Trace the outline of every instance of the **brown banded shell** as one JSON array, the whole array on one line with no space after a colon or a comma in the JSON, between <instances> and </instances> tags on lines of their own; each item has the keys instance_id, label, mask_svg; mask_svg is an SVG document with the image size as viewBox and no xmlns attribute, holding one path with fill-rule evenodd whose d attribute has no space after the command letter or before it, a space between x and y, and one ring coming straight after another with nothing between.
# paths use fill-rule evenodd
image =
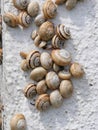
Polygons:
<instances>
[{"instance_id":1,"label":"brown banded shell","mask_svg":"<svg viewBox=\"0 0 98 130\"><path fill-rule=\"evenodd\" d=\"M39 81L43 79L47 73L47 71L42 67L38 67L34 69L31 71L30 77L32 80Z\"/></svg>"},{"instance_id":2,"label":"brown banded shell","mask_svg":"<svg viewBox=\"0 0 98 130\"><path fill-rule=\"evenodd\" d=\"M56 73L57 72L61 70L61 67L58 65L54 63L53 65L53 69Z\"/></svg>"},{"instance_id":3,"label":"brown banded shell","mask_svg":"<svg viewBox=\"0 0 98 130\"><path fill-rule=\"evenodd\" d=\"M23 71L27 71L29 69L27 65L27 61L24 59L21 63L21 68Z\"/></svg>"},{"instance_id":4,"label":"brown banded shell","mask_svg":"<svg viewBox=\"0 0 98 130\"><path fill-rule=\"evenodd\" d=\"M39 14L38 17L37 15L34 21L37 26L38 26L42 25L45 21L45 18L43 14Z\"/></svg>"},{"instance_id":5,"label":"brown banded shell","mask_svg":"<svg viewBox=\"0 0 98 130\"><path fill-rule=\"evenodd\" d=\"M65 5L68 10L69 10L73 9L76 5L77 4L77 0L67 0Z\"/></svg>"},{"instance_id":6,"label":"brown banded shell","mask_svg":"<svg viewBox=\"0 0 98 130\"><path fill-rule=\"evenodd\" d=\"M57 108L61 106L63 102L63 98L58 90L54 90L54 91L50 93L50 102L53 107Z\"/></svg>"},{"instance_id":7,"label":"brown banded shell","mask_svg":"<svg viewBox=\"0 0 98 130\"><path fill-rule=\"evenodd\" d=\"M55 4L59 5L63 4L66 0L55 0Z\"/></svg>"},{"instance_id":8,"label":"brown banded shell","mask_svg":"<svg viewBox=\"0 0 98 130\"><path fill-rule=\"evenodd\" d=\"M38 94L42 94L46 93L47 90L47 86L45 80L42 80L38 82L36 89Z\"/></svg>"},{"instance_id":9,"label":"brown banded shell","mask_svg":"<svg viewBox=\"0 0 98 130\"><path fill-rule=\"evenodd\" d=\"M59 72L58 75L60 79L66 80L71 78L71 73L68 71L63 70Z\"/></svg>"},{"instance_id":10,"label":"brown banded shell","mask_svg":"<svg viewBox=\"0 0 98 130\"><path fill-rule=\"evenodd\" d=\"M37 94L36 89L36 85L32 83L28 85L24 88L23 92L25 96L26 97L30 99L32 98Z\"/></svg>"},{"instance_id":11,"label":"brown banded shell","mask_svg":"<svg viewBox=\"0 0 98 130\"><path fill-rule=\"evenodd\" d=\"M71 61L71 56L69 52L67 50L63 49L60 50L58 49L54 50L53 50L51 54L53 61L58 65L63 66L68 65Z\"/></svg>"},{"instance_id":12,"label":"brown banded shell","mask_svg":"<svg viewBox=\"0 0 98 130\"><path fill-rule=\"evenodd\" d=\"M29 3L27 10L28 14L33 17L36 17L34 16L38 15L39 9L39 5L37 1L31 1L33 2Z\"/></svg>"},{"instance_id":13,"label":"brown banded shell","mask_svg":"<svg viewBox=\"0 0 98 130\"><path fill-rule=\"evenodd\" d=\"M7 14L6 12L3 16L3 19L6 24L11 27L16 27L18 24L18 20L17 16L9 12Z\"/></svg>"},{"instance_id":14,"label":"brown banded shell","mask_svg":"<svg viewBox=\"0 0 98 130\"><path fill-rule=\"evenodd\" d=\"M64 26L66 25L60 24L56 27L56 33L59 38L63 40L69 39L70 37L70 32L68 28L66 27Z\"/></svg>"},{"instance_id":15,"label":"brown banded shell","mask_svg":"<svg viewBox=\"0 0 98 130\"><path fill-rule=\"evenodd\" d=\"M49 88L53 90L57 89L59 87L60 81L59 77L58 76L55 72L51 71L47 73L49 74L46 75L46 83L48 87Z\"/></svg>"},{"instance_id":16,"label":"brown banded shell","mask_svg":"<svg viewBox=\"0 0 98 130\"><path fill-rule=\"evenodd\" d=\"M50 106L50 99L48 94L44 94L40 95L36 101L36 108L41 111L43 111L49 108Z\"/></svg>"},{"instance_id":17,"label":"brown banded shell","mask_svg":"<svg viewBox=\"0 0 98 130\"><path fill-rule=\"evenodd\" d=\"M43 10L44 16L46 19L51 19L55 17L57 13L57 5L51 0L46 0L43 6Z\"/></svg>"},{"instance_id":18,"label":"brown banded shell","mask_svg":"<svg viewBox=\"0 0 98 130\"><path fill-rule=\"evenodd\" d=\"M19 17L18 15L19 23L20 25L24 27L28 27L31 23L32 22L32 18L26 13L28 12L22 11L24 12L20 12Z\"/></svg>"},{"instance_id":19,"label":"brown banded shell","mask_svg":"<svg viewBox=\"0 0 98 130\"><path fill-rule=\"evenodd\" d=\"M46 69L51 69L52 67L52 63L53 65L52 59L49 53L45 52L43 52L40 57L40 61L42 66Z\"/></svg>"},{"instance_id":20,"label":"brown banded shell","mask_svg":"<svg viewBox=\"0 0 98 130\"><path fill-rule=\"evenodd\" d=\"M26 10L27 7L30 1L31 0L13 0L13 3L16 8L20 10Z\"/></svg>"},{"instance_id":21,"label":"brown banded shell","mask_svg":"<svg viewBox=\"0 0 98 130\"><path fill-rule=\"evenodd\" d=\"M26 128L26 122L25 118L23 114L18 114L14 115L11 119L10 124L11 130L25 130Z\"/></svg>"},{"instance_id":22,"label":"brown banded shell","mask_svg":"<svg viewBox=\"0 0 98 130\"><path fill-rule=\"evenodd\" d=\"M73 76L77 78L79 78L83 76L84 72L82 66L78 63L73 63L70 68L70 71Z\"/></svg>"},{"instance_id":23,"label":"brown banded shell","mask_svg":"<svg viewBox=\"0 0 98 130\"><path fill-rule=\"evenodd\" d=\"M40 27L38 33L41 38L43 41L47 41L51 40L55 33L55 31L53 23L52 23L48 21L44 22Z\"/></svg>"},{"instance_id":24,"label":"brown banded shell","mask_svg":"<svg viewBox=\"0 0 98 130\"><path fill-rule=\"evenodd\" d=\"M71 96L73 92L73 88L72 84L70 80L63 80L62 82L61 80L60 89L59 87L61 95L65 98L67 98Z\"/></svg>"},{"instance_id":25,"label":"brown banded shell","mask_svg":"<svg viewBox=\"0 0 98 130\"><path fill-rule=\"evenodd\" d=\"M34 30L31 35L32 40L34 40L38 35L37 31L35 30Z\"/></svg>"}]
</instances>

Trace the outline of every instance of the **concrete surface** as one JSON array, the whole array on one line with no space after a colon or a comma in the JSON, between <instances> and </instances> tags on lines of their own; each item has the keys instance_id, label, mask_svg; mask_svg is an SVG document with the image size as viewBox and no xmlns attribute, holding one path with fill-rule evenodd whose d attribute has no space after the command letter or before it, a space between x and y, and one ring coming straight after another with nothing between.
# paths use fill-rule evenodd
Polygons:
<instances>
[{"instance_id":1,"label":"concrete surface","mask_svg":"<svg viewBox=\"0 0 98 130\"><path fill-rule=\"evenodd\" d=\"M98 0L85 0L77 3L76 8L71 11L67 11L64 6L58 7L58 15L55 20L51 20L56 24L62 23L69 27L71 32L72 39L65 42L65 48L70 51L74 60L79 62L84 66L85 74L83 78L79 80L72 79L74 87L74 91L73 95L70 99L64 100L63 106L57 109L51 108L45 112L41 112L37 111L33 105L29 103L34 101L29 101L23 96L22 90L27 83L33 82L29 80L29 72L25 73L21 71L20 66L21 59L18 53L22 50L28 52L32 49L38 49L33 44L33 42L30 37L32 31L36 26L32 23L30 27L26 29L22 29L18 28L14 29L7 27L3 22L3 47L4 53L3 51L4 56L3 63L3 84L1 89L3 102L5 107L3 115L4 117L4 130L10 130L10 124L9 126L10 119L12 115L19 112L24 114L26 118L27 122L27 130L98 130ZM13 7L12 0L2 0L2 13L9 11L16 14L19 12ZM40 6L45 0L39 0Z\"/></svg>"}]
</instances>

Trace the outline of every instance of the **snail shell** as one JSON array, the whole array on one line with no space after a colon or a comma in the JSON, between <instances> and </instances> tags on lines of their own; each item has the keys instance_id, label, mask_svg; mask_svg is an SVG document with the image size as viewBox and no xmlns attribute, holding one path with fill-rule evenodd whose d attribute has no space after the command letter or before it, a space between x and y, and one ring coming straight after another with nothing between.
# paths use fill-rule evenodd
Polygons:
<instances>
[{"instance_id":1,"label":"snail shell","mask_svg":"<svg viewBox=\"0 0 98 130\"><path fill-rule=\"evenodd\" d=\"M37 31L35 30L34 30L31 35L32 40L34 40L38 35Z\"/></svg>"},{"instance_id":2,"label":"snail shell","mask_svg":"<svg viewBox=\"0 0 98 130\"><path fill-rule=\"evenodd\" d=\"M26 13L28 12L22 11L24 12L20 12L19 17L18 15L19 23L20 25L24 27L28 27L31 23L32 22L32 18Z\"/></svg>"},{"instance_id":3,"label":"snail shell","mask_svg":"<svg viewBox=\"0 0 98 130\"><path fill-rule=\"evenodd\" d=\"M56 27L56 33L59 38L63 40L69 39L70 37L70 33L69 29L64 26L66 25L60 24Z\"/></svg>"},{"instance_id":4,"label":"snail shell","mask_svg":"<svg viewBox=\"0 0 98 130\"><path fill-rule=\"evenodd\" d=\"M26 58L28 54L24 52L23 53L21 50L20 55L22 59L26 59Z\"/></svg>"},{"instance_id":5,"label":"snail shell","mask_svg":"<svg viewBox=\"0 0 98 130\"><path fill-rule=\"evenodd\" d=\"M53 69L56 73L57 72L61 70L61 67L58 65L54 63L53 65Z\"/></svg>"},{"instance_id":6,"label":"snail shell","mask_svg":"<svg viewBox=\"0 0 98 130\"><path fill-rule=\"evenodd\" d=\"M13 0L13 3L16 8L20 10L25 10L27 7L30 1L31 0Z\"/></svg>"},{"instance_id":7,"label":"snail shell","mask_svg":"<svg viewBox=\"0 0 98 130\"><path fill-rule=\"evenodd\" d=\"M32 80L39 81L43 79L47 73L47 71L42 67L38 67L34 69L33 69L30 75L30 77Z\"/></svg>"},{"instance_id":8,"label":"snail shell","mask_svg":"<svg viewBox=\"0 0 98 130\"><path fill-rule=\"evenodd\" d=\"M54 90L54 91L50 93L50 102L52 105L52 106L57 108L61 106L63 102L63 99L59 91L58 90Z\"/></svg>"},{"instance_id":9,"label":"snail shell","mask_svg":"<svg viewBox=\"0 0 98 130\"><path fill-rule=\"evenodd\" d=\"M21 68L23 71L27 71L29 69L27 65L27 61L24 59L21 63Z\"/></svg>"},{"instance_id":10,"label":"snail shell","mask_svg":"<svg viewBox=\"0 0 98 130\"><path fill-rule=\"evenodd\" d=\"M32 98L37 94L36 89L36 85L32 83L28 85L24 88L23 92L25 96L26 97L31 99Z\"/></svg>"},{"instance_id":11,"label":"snail shell","mask_svg":"<svg viewBox=\"0 0 98 130\"><path fill-rule=\"evenodd\" d=\"M45 18L43 14L39 14L35 19L34 21L37 26L39 26L45 22Z\"/></svg>"},{"instance_id":12,"label":"snail shell","mask_svg":"<svg viewBox=\"0 0 98 130\"><path fill-rule=\"evenodd\" d=\"M49 88L53 90L57 89L59 87L60 81L59 77L58 76L55 72L51 71L47 73L49 74L46 75L46 83L48 87Z\"/></svg>"},{"instance_id":13,"label":"snail shell","mask_svg":"<svg viewBox=\"0 0 98 130\"><path fill-rule=\"evenodd\" d=\"M50 105L50 99L48 94L43 94L41 95L40 95L36 101L36 108L41 111L48 109Z\"/></svg>"},{"instance_id":14,"label":"snail shell","mask_svg":"<svg viewBox=\"0 0 98 130\"><path fill-rule=\"evenodd\" d=\"M34 40L35 47L36 45L38 47L40 45L41 39L39 35L37 35Z\"/></svg>"},{"instance_id":15,"label":"snail shell","mask_svg":"<svg viewBox=\"0 0 98 130\"><path fill-rule=\"evenodd\" d=\"M67 0L65 6L66 4L66 8L69 10L73 9L76 5L77 1L78 0Z\"/></svg>"},{"instance_id":16,"label":"snail shell","mask_svg":"<svg viewBox=\"0 0 98 130\"><path fill-rule=\"evenodd\" d=\"M71 73L68 71L63 70L59 72L58 75L60 79L66 80L71 78Z\"/></svg>"},{"instance_id":17,"label":"snail shell","mask_svg":"<svg viewBox=\"0 0 98 130\"><path fill-rule=\"evenodd\" d=\"M44 48L42 49L46 48L47 44L47 42L45 41L41 41L38 47L40 48Z\"/></svg>"},{"instance_id":18,"label":"snail shell","mask_svg":"<svg viewBox=\"0 0 98 130\"><path fill-rule=\"evenodd\" d=\"M39 6L38 2L34 1L30 2L32 3L29 3L27 10L28 14L33 17L36 17L34 16L38 15L39 10Z\"/></svg>"},{"instance_id":19,"label":"snail shell","mask_svg":"<svg viewBox=\"0 0 98 130\"><path fill-rule=\"evenodd\" d=\"M55 4L59 5L63 4L66 0L55 0Z\"/></svg>"},{"instance_id":20,"label":"snail shell","mask_svg":"<svg viewBox=\"0 0 98 130\"><path fill-rule=\"evenodd\" d=\"M73 91L73 87L71 81L69 80L63 80L62 82L61 80L60 89L59 87L61 95L65 98L67 98L71 96Z\"/></svg>"},{"instance_id":21,"label":"snail shell","mask_svg":"<svg viewBox=\"0 0 98 130\"><path fill-rule=\"evenodd\" d=\"M3 16L3 19L6 24L11 27L16 27L18 24L18 20L17 16L9 12L7 14L6 12Z\"/></svg>"},{"instance_id":22,"label":"snail shell","mask_svg":"<svg viewBox=\"0 0 98 130\"><path fill-rule=\"evenodd\" d=\"M46 1L43 6L43 10L44 16L46 19L51 19L55 17L57 13L57 5L51 0L46 0Z\"/></svg>"},{"instance_id":23,"label":"snail shell","mask_svg":"<svg viewBox=\"0 0 98 130\"><path fill-rule=\"evenodd\" d=\"M52 23L48 21L44 22L40 27L38 33L43 41L47 41L51 40L55 33L55 31L53 23Z\"/></svg>"},{"instance_id":24,"label":"snail shell","mask_svg":"<svg viewBox=\"0 0 98 130\"><path fill-rule=\"evenodd\" d=\"M11 130L25 130L26 128L26 122L25 118L23 114L17 114L13 116L10 122L10 124Z\"/></svg>"},{"instance_id":25,"label":"snail shell","mask_svg":"<svg viewBox=\"0 0 98 130\"><path fill-rule=\"evenodd\" d=\"M46 93L47 89L47 86L45 80L40 80L42 81L38 82L36 89L38 94L42 94Z\"/></svg>"},{"instance_id":26,"label":"snail shell","mask_svg":"<svg viewBox=\"0 0 98 130\"><path fill-rule=\"evenodd\" d=\"M79 78L83 76L84 72L82 66L78 63L73 63L70 68L70 71L73 76L77 78Z\"/></svg>"},{"instance_id":27,"label":"snail shell","mask_svg":"<svg viewBox=\"0 0 98 130\"><path fill-rule=\"evenodd\" d=\"M71 57L70 53L66 50L62 49L61 50L57 49L55 50L53 50L51 54L53 61L58 65L63 66L68 65L71 61Z\"/></svg>"},{"instance_id":28,"label":"snail shell","mask_svg":"<svg viewBox=\"0 0 98 130\"><path fill-rule=\"evenodd\" d=\"M51 69L52 67L52 63L53 65L52 59L49 53L45 52L43 52L40 57L40 61L42 66L46 69Z\"/></svg>"}]
</instances>

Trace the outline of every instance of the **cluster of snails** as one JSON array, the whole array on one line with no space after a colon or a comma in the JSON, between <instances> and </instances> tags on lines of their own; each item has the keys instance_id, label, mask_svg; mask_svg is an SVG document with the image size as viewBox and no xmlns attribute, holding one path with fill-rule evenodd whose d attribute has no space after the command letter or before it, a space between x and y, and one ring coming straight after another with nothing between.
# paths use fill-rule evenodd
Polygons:
<instances>
[{"instance_id":1,"label":"cluster of snails","mask_svg":"<svg viewBox=\"0 0 98 130\"><path fill-rule=\"evenodd\" d=\"M2 16L0 14L0 66L2 63L2 56L3 58L2 53Z\"/></svg>"},{"instance_id":2,"label":"cluster of snails","mask_svg":"<svg viewBox=\"0 0 98 130\"><path fill-rule=\"evenodd\" d=\"M75 77L77 78L82 77L82 76L84 72L81 65L78 63L71 63L71 55L67 50L63 49L54 49L50 52L52 53L44 52L40 53L39 51L33 50L27 54L24 52L20 52L20 55L23 59L21 65L21 69L24 71L31 70L30 77L31 79L35 81L35 83L31 83L26 86L23 91L25 97L29 99L32 99L34 96L39 95L35 103L36 108L41 111L45 110L51 105L56 108L61 106L63 102L63 98L67 98L71 96L73 91L73 86L71 81L71 77ZM66 68L67 66L67 70Z\"/></svg>"}]
</instances>

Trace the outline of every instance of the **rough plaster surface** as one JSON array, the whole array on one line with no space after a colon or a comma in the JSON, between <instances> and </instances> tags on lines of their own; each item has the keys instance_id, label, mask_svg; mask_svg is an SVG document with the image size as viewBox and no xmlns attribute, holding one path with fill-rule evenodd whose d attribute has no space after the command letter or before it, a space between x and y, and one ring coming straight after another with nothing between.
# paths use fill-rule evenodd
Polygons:
<instances>
[{"instance_id":1,"label":"rough plaster surface","mask_svg":"<svg viewBox=\"0 0 98 130\"><path fill-rule=\"evenodd\" d=\"M72 39L65 42L65 48L71 52L74 61L78 61L80 63L84 66L85 74L83 78L79 80L72 79L74 88L73 96L69 99L65 100L61 107L57 109L51 108L45 112L41 112L37 111L33 105L29 103L34 101L29 101L23 96L22 90L25 86L27 84L31 82L29 78L29 73L24 73L20 68L21 59L18 53L22 50L28 52L33 49L37 49L33 44L33 42L30 37L32 30L34 30L35 26L33 22L29 28L23 30L19 28L14 29L7 27L3 22L3 48L4 52L3 67L3 79L2 94L3 102L5 107L3 115L4 117L4 130L10 130L10 124L9 126L10 118L16 113L22 113L25 115L27 122L27 130L98 130L98 0L85 0L77 3L76 8L71 11L67 11L64 6L58 7L58 15L55 20L51 20L56 24L62 23L69 27L71 32ZM2 0L2 13L9 11L18 14L17 10L13 7L12 0ZM45 0L39 0L40 6Z\"/></svg>"}]
</instances>

